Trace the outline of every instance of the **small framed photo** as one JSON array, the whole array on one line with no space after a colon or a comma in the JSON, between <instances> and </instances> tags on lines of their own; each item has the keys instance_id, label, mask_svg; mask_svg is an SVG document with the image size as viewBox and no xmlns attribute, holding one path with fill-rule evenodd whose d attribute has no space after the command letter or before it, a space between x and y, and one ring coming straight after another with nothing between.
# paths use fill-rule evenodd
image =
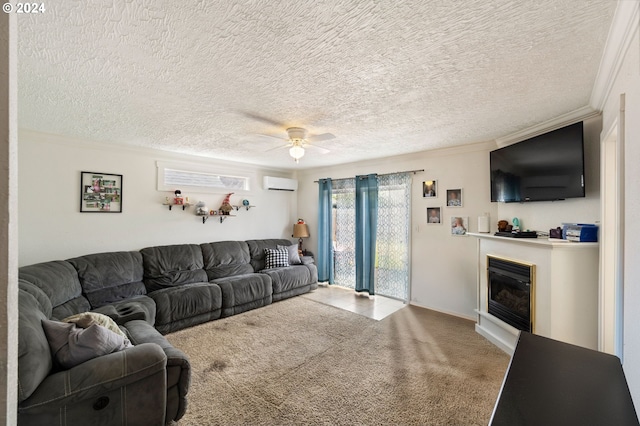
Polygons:
<instances>
[{"instance_id":1,"label":"small framed photo","mask_svg":"<svg viewBox=\"0 0 640 426\"><path fill-rule=\"evenodd\" d=\"M452 216L450 219L451 231L451 235L456 236L462 236L466 235L468 228L468 217L456 216Z\"/></svg>"},{"instance_id":2,"label":"small framed photo","mask_svg":"<svg viewBox=\"0 0 640 426\"><path fill-rule=\"evenodd\" d=\"M463 203L462 194L462 190L463 189L460 188L456 189L447 189L446 193L447 195L447 206L450 207L462 207Z\"/></svg>"},{"instance_id":3,"label":"small framed photo","mask_svg":"<svg viewBox=\"0 0 640 426\"><path fill-rule=\"evenodd\" d=\"M437 181L435 180L430 180L428 181L423 181L423 197L436 197L437 195Z\"/></svg>"},{"instance_id":4,"label":"small framed photo","mask_svg":"<svg viewBox=\"0 0 640 426\"><path fill-rule=\"evenodd\" d=\"M115 213L122 213L122 187L123 175L115 174L92 172L86 172L82 171L81 177L80 212Z\"/></svg>"},{"instance_id":5,"label":"small framed photo","mask_svg":"<svg viewBox=\"0 0 640 426\"><path fill-rule=\"evenodd\" d=\"M427 210L427 223L430 224L440 224L441 222L441 208L439 207L428 207Z\"/></svg>"}]
</instances>

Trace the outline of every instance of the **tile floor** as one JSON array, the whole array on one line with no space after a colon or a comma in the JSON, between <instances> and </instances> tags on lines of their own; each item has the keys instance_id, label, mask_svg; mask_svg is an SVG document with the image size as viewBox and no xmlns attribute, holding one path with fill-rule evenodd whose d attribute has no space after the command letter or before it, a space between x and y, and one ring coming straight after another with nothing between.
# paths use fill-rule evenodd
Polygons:
<instances>
[{"instance_id":1,"label":"tile floor","mask_svg":"<svg viewBox=\"0 0 640 426\"><path fill-rule=\"evenodd\" d=\"M377 320L381 320L405 306L404 302L378 295L374 296L369 296L366 294L358 294L354 290L333 285L327 285L319 284L318 289L300 296L325 304L339 308L358 314Z\"/></svg>"}]
</instances>

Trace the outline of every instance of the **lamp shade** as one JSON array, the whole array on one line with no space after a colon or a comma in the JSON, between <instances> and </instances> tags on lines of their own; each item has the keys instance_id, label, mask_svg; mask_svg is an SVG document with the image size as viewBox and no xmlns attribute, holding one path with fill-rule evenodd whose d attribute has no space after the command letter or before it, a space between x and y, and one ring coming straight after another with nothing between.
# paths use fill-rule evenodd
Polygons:
<instances>
[{"instance_id":1,"label":"lamp shade","mask_svg":"<svg viewBox=\"0 0 640 426\"><path fill-rule=\"evenodd\" d=\"M305 238L309 237L309 233L308 229L307 224L303 223L295 223L293 227L293 237L296 238Z\"/></svg>"}]
</instances>

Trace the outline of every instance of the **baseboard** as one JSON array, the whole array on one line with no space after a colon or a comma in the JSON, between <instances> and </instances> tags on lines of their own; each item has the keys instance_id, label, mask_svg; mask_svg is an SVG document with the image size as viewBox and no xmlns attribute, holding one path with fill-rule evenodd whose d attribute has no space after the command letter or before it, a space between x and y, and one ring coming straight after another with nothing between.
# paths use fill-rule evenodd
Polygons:
<instances>
[{"instance_id":1,"label":"baseboard","mask_svg":"<svg viewBox=\"0 0 640 426\"><path fill-rule=\"evenodd\" d=\"M449 315L469 320L476 322L477 318L475 315L469 316L455 312L449 311L420 304L410 300L409 304L418 307L431 310Z\"/></svg>"},{"instance_id":2,"label":"baseboard","mask_svg":"<svg viewBox=\"0 0 640 426\"><path fill-rule=\"evenodd\" d=\"M481 335L489 341L509 355L512 356L516 348L495 334L491 332L476 324L475 329L476 332Z\"/></svg>"}]
</instances>

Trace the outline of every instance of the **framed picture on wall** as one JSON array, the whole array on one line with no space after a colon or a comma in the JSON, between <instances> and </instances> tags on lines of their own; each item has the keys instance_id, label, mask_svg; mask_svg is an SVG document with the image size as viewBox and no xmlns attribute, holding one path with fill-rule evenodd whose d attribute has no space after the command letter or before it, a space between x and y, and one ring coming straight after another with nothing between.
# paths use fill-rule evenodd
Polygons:
<instances>
[{"instance_id":1,"label":"framed picture on wall","mask_svg":"<svg viewBox=\"0 0 640 426\"><path fill-rule=\"evenodd\" d=\"M122 187L123 175L115 174L92 172L83 172L81 174L81 179L80 212L113 213L122 213Z\"/></svg>"},{"instance_id":2,"label":"framed picture on wall","mask_svg":"<svg viewBox=\"0 0 640 426\"><path fill-rule=\"evenodd\" d=\"M437 195L437 181L435 180L430 180L428 181L423 181L423 197L436 197Z\"/></svg>"},{"instance_id":3,"label":"framed picture on wall","mask_svg":"<svg viewBox=\"0 0 640 426\"><path fill-rule=\"evenodd\" d=\"M462 196L462 190L463 189L460 188L456 189L447 189L446 194L447 192L447 206L450 207L462 207L463 203Z\"/></svg>"},{"instance_id":4,"label":"framed picture on wall","mask_svg":"<svg viewBox=\"0 0 640 426\"><path fill-rule=\"evenodd\" d=\"M439 207L428 207L427 210L427 224L441 224L441 208Z\"/></svg>"},{"instance_id":5,"label":"framed picture on wall","mask_svg":"<svg viewBox=\"0 0 640 426\"><path fill-rule=\"evenodd\" d=\"M452 216L450 219L451 235L456 236L463 236L467 234L468 228L468 217L456 216Z\"/></svg>"}]
</instances>

